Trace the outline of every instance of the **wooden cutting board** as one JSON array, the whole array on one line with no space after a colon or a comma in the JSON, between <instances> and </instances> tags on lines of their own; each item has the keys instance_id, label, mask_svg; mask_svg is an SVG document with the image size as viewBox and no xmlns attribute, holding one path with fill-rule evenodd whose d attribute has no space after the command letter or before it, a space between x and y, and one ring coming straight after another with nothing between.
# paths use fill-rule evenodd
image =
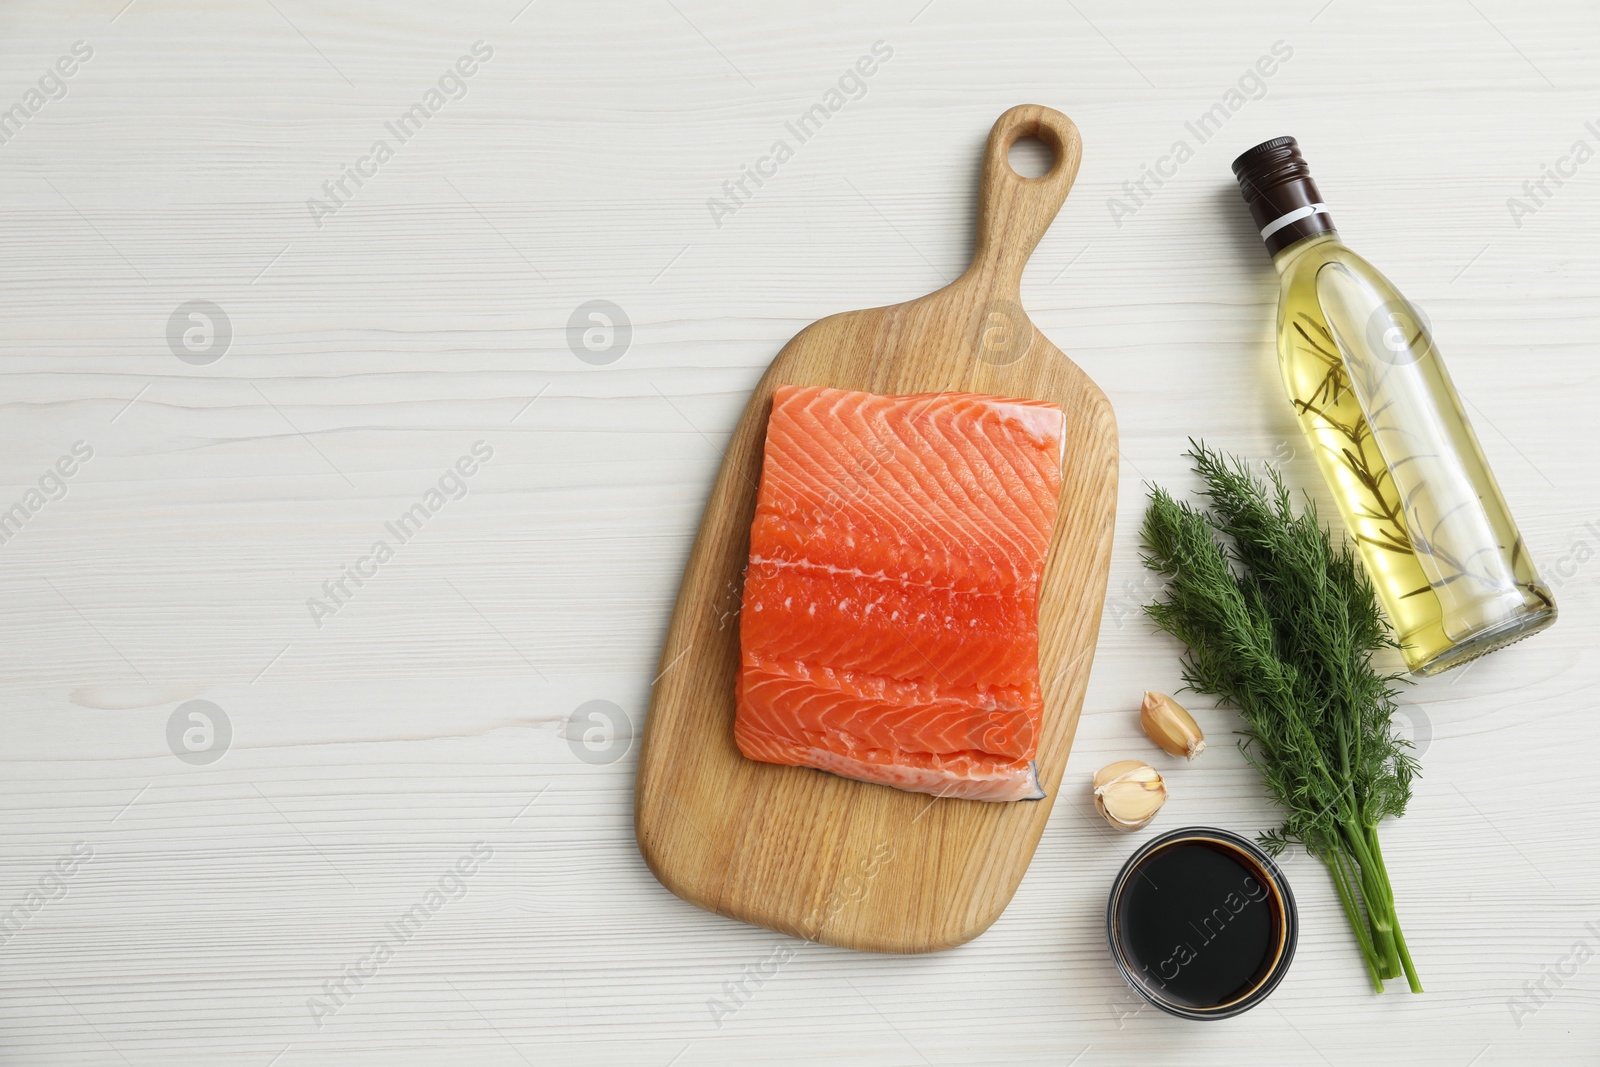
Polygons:
<instances>
[{"instance_id":1,"label":"wooden cutting board","mask_svg":"<svg viewBox=\"0 0 1600 1067\"><path fill-rule=\"evenodd\" d=\"M1080 136L1066 115L1028 104L1003 113L989 135L983 163L975 255L965 275L942 290L908 303L835 315L811 324L784 347L761 380L732 436L686 569L660 660L638 766L635 803L637 842L651 870L673 893L702 908L799 937L864 950L910 953L954 947L982 933L1005 910L1031 859L1059 788L1088 679L1105 594L1114 521L1118 455L1114 416L1103 393L1035 328L1019 305L1022 269L1073 185L1080 159ZM998 804L933 797L743 758L733 740L735 676L739 666L738 608L772 393L784 384L831 386L887 394L958 391L1054 401L1066 411L1065 484L1040 598L1040 653L1045 709L1037 763L1047 800ZM1008 148L1024 136L1037 136L1055 153L1052 169L1039 178L1023 179L1008 164Z\"/></svg>"}]
</instances>

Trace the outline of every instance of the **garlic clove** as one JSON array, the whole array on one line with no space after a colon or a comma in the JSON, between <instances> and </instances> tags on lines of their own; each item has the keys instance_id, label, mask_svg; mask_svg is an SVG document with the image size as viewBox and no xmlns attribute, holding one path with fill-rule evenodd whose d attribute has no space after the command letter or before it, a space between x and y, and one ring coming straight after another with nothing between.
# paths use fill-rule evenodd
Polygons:
<instances>
[{"instance_id":1,"label":"garlic clove","mask_svg":"<svg viewBox=\"0 0 1600 1067\"><path fill-rule=\"evenodd\" d=\"M1146 733L1163 751L1192 760L1205 750L1206 743L1198 725L1191 715L1172 698L1157 692L1146 690L1140 712L1141 722Z\"/></svg>"},{"instance_id":2,"label":"garlic clove","mask_svg":"<svg viewBox=\"0 0 1600 1067\"><path fill-rule=\"evenodd\" d=\"M1148 824L1167 799L1166 787L1160 774L1148 765L1136 760L1124 760L1107 765L1094 775L1093 790L1097 810L1114 826L1123 831L1136 831Z\"/></svg>"}]
</instances>

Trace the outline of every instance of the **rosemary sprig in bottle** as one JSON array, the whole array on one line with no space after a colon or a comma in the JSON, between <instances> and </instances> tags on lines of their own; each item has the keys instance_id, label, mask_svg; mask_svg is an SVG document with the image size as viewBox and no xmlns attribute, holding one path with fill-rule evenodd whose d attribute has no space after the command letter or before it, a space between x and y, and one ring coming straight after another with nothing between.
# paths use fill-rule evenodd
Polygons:
<instances>
[{"instance_id":1,"label":"rosemary sprig in bottle","mask_svg":"<svg viewBox=\"0 0 1600 1067\"><path fill-rule=\"evenodd\" d=\"M1413 993L1423 991L1399 924L1377 833L1382 818L1403 815L1418 766L1392 725L1398 676L1381 674L1372 664L1373 653L1397 646L1384 624L1368 575L1347 542L1335 546L1309 501L1297 516L1279 473L1268 467L1269 484L1255 478L1243 462L1192 441L1189 455L1205 483L1210 511L1181 502L1159 487L1152 489L1142 532L1146 566L1168 578L1164 595L1145 609L1155 623L1187 645L1183 672L1188 689L1215 696L1239 710L1247 728L1241 748L1287 816L1282 826L1261 836L1261 844L1275 854L1297 842L1327 865L1376 989L1403 972Z\"/></svg>"}]
</instances>

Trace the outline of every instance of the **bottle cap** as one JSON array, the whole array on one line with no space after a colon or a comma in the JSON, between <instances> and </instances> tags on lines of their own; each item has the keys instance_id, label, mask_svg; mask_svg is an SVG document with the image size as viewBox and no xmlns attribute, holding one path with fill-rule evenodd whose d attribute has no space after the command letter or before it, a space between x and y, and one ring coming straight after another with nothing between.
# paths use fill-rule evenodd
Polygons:
<instances>
[{"instance_id":1,"label":"bottle cap","mask_svg":"<svg viewBox=\"0 0 1600 1067\"><path fill-rule=\"evenodd\" d=\"M1246 203L1270 255L1275 255L1284 248L1306 237L1334 230L1333 223L1295 139L1287 136L1259 143L1233 160L1232 168Z\"/></svg>"}]
</instances>

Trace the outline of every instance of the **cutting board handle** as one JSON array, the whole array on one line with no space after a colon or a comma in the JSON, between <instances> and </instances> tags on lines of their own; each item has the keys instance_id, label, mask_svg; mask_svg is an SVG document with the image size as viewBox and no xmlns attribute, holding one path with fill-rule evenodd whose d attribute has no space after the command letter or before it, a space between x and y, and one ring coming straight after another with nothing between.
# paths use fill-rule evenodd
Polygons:
<instances>
[{"instance_id":1,"label":"cutting board handle","mask_svg":"<svg viewBox=\"0 0 1600 1067\"><path fill-rule=\"evenodd\" d=\"M1063 204L1075 180L1081 157L1081 140L1076 126L1066 115L1042 105L1020 105L1003 112L990 131L985 152L981 185L976 250L965 277L994 292L1017 297L1022 272L1031 254ZM1020 138L1037 137L1054 153L1052 167L1040 177L1024 178L1010 166L1008 151Z\"/></svg>"}]
</instances>

